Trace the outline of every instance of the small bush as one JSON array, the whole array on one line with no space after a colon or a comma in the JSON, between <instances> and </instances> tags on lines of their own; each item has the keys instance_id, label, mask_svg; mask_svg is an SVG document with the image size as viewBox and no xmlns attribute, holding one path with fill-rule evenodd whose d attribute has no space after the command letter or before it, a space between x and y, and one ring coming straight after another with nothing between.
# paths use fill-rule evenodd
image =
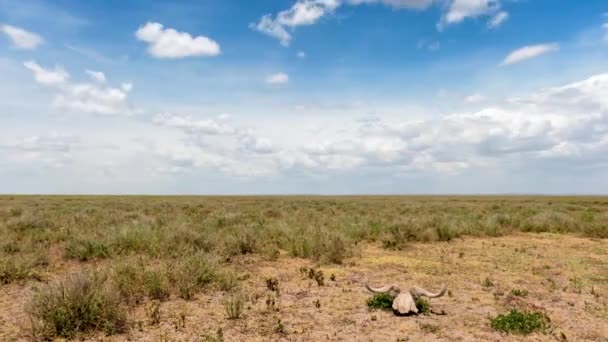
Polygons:
<instances>
[{"instance_id":1,"label":"small bush","mask_svg":"<svg viewBox=\"0 0 608 342\"><path fill-rule=\"evenodd\" d=\"M26 262L21 259L11 258L0 259L0 285L5 285L17 281L28 279L33 273L31 272L32 266Z\"/></svg>"},{"instance_id":2,"label":"small bush","mask_svg":"<svg viewBox=\"0 0 608 342\"><path fill-rule=\"evenodd\" d=\"M430 311L430 304L428 300L424 298L420 297L416 298L415 299L415 304L418 310L418 313L423 314L428 314Z\"/></svg>"},{"instance_id":3,"label":"small bush","mask_svg":"<svg viewBox=\"0 0 608 342\"><path fill-rule=\"evenodd\" d=\"M273 277L269 277L271 278L266 278L265 281L267 289L274 292L278 292L279 290L279 280Z\"/></svg>"},{"instance_id":4,"label":"small bush","mask_svg":"<svg viewBox=\"0 0 608 342\"><path fill-rule=\"evenodd\" d=\"M155 299L161 301L167 300L170 295L170 291L169 286L166 275L162 270L146 270L144 277L144 281L146 293L151 299Z\"/></svg>"},{"instance_id":5,"label":"small bush","mask_svg":"<svg viewBox=\"0 0 608 342\"><path fill-rule=\"evenodd\" d=\"M239 285L239 280L238 276L235 272L230 270L226 270L219 274L217 278L217 283L220 290L225 291L230 291L238 287Z\"/></svg>"},{"instance_id":6,"label":"small bush","mask_svg":"<svg viewBox=\"0 0 608 342\"><path fill-rule=\"evenodd\" d=\"M108 258L111 254L110 249L107 245L102 242L95 240L88 240L72 239L67 242L64 250L64 254L66 258L73 259L83 262L96 259L101 259Z\"/></svg>"},{"instance_id":7,"label":"small bush","mask_svg":"<svg viewBox=\"0 0 608 342\"><path fill-rule=\"evenodd\" d=\"M548 328L550 321L548 317L542 313L532 312L521 312L517 310L513 310L508 314L501 314L491 320L491 327L499 332L527 335L536 331L543 331Z\"/></svg>"},{"instance_id":8,"label":"small bush","mask_svg":"<svg viewBox=\"0 0 608 342\"><path fill-rule=\"evenodd\" d=\"M113 268L113 278L120 294L128 304L137 304L141 303L146 293L145 287L144 270L144 264L122 263Z\"/></svg>"},{"instance_id":9,"label":"small bush","mask_svg":"<svg viewBox=\"0 0 608 342\"><path fill-rule=\"evenodd\" d=\"M238 319L241 317L244 306L244 298L242 294L238 293L234 293L225 300L224 305L225 311L229 319Z\"/></svg>"},{"instance_id":10,"label":"small bush","mask_svg":"<svg viewBox=\"0 0 608 342\"><path fill-rule=\"evenodd\" d=\"M29 304L28 311L32 319L35 334L47 339L57 336L65 338L73 338L79 333L83 333L95 330L111 334L122 332L126 330L126 315L119 296L116 295L116 291L110 288L105 276L81 274L82 275L73 276L55 284L48 285L37 292Z\"/></svg>"},{"instance_id":11,"label":"small bush","mask_svg":"<svg viewBox=\"0 0 608 342\"><path fill-rule=\"evenodd\" d=\"M11 230L19 233L23 233L31 231L39 230L43 230L47 228L53 228L53 223L44 218L36 216L28 215L20 215L15 217L7 222L7 227Z\"/></svg>"},{"instance_id":12,"label":"small bush","mask_svg":"<svg viewBox=\"0 0 608 342\"><path fill-rule=\"evenodd\" d=\"M367 300L367 305L371 310L377 310L393 311L392 304L395 297L387 293L378 293L372 297Z\"/></svg>"},{"instance_id":13,"label":"small bush","mask_svg":"<svg viewBox=\"0 0 608 342\"><path fill-rule=\"evenodd\" d=\"M528 290L525 289L521 290L517 289L513 289L511 292L512 295L518 297L527 297L529 293Z\"/></svg>"},{"instance_id":14,"label":"small bush","mask_svg":"<svg viewBox=\"0 0 608 342\"><path fill-rule=\"evenodd\" d=\"M215 267L208 261L205 255L201 254L190 256L182 265L180 265L175 273L171 275L175 284L179 296L184 299L188 300L192 299L197 292L212 282L216 277ZM229 286L228 282L223 285Z\"/></svg>"}]
</instances>

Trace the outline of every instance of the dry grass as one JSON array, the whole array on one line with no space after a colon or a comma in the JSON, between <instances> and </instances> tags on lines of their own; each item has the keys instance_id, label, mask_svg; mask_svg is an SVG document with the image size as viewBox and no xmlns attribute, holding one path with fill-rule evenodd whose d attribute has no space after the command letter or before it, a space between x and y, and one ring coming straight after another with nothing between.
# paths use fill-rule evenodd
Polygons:
<instances>
[{"instance_id":1,"label":"dry grass","mask_svg":"<svg viewBox=\"0 0 608 342\"><path fill-rule=\"evenodd\" d=\"M31 317L41 334L94 339L108 333L112 340L273 340L321 340L394 341L407 335L416 340L459 340L517 339L493 330L488 319L514 311L542 313L551 319L551 327L532 335L539 340L557 339L608 341L608 330L604 323L608 315L608 198L594 197L150 197L4 197L0 199L0 287L0 340L32 338ZM447 279L451 295L430 301L430 314L411 317L395 317L389 313L368 311L366 301L372 296L361 289L366 279L381 283L415 284L434 289ZM96 270L105 275L103 282L86 288L96 289L84 297L74 290L70 308L89 308L92 323L83 324L71 315L60 316L67 332L55 327L56 308L48 303L61 303L56 284L73 284L70 273ZM101 300L112 304L106 312L93 310ZM111 325L112 317L125 318ZM107 296L110 287L117 296Z\"/></svg>"}]
</instances>

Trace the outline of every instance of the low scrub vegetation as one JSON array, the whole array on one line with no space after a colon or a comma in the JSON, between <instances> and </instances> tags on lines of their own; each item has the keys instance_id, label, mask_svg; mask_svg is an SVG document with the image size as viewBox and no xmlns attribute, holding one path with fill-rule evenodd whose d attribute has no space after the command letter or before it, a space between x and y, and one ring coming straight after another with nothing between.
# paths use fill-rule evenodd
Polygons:
<instances>
[{"instance_id":1,"label":"low scrub vegetation","mask_svg":"<svg viewBox=\"0 0 608 342\"><path fill-rule=\"evenodd\" d=\"M338 286L333 274L324 275L320 268L329 269L341 264L352 264L367 244L374 244L389 250L407 250L412 243L452 243L463 237L494 237L520 232L560 233L608 239L608 199L589 197L566 198L518 197L304 197L88 197L0 196L0 286L54 278L49 276L58 268L81 263L83 269L102 269L105 276L89 275L83 278L71 277L41 288L33 297L29 310L38 332L44 336L72 337L96 329L110 334L125 329L124 310L153 301L162 305L173 299L194 300L204 292L221 290L226 298L226 317L239 318L244 310L244 299L236 295L240 288L242 259L252 258L267 262L289 257L306 259L306 264L315 264L302 270L302 278L316 287ZM284 283L268 278L266 285L272 297L267 302L268 312L275 313L280 305L280 294ZM392 298L384 293L367 301L370 308L392 310ZM517 319L498 316L495 328L499 330ZM526 297L524 290L514 290L510 295ZM416 303L422 313L429 307L423 303ZM492 279L485 279L484 287L493 286ZM458 258L467 258L463 251Z\"/></svg>"},{"instance_id":2,"label":"low scrub vegetation","mask_svg":"<svg viewBox=\"0 0 608 342\"><path fill-rule=\"evenodd\" d=\"M106 333L111 334L124 331L127 327L126 314L120 298L107 280L106 276L98 274L81 274L69 278L60 282L51 284L40 289L36 292L28 308L29 313L34 323L34 334L43 339L49 339L55 336L67 338L72 338L81 333L85 333L94 330L100 330Z\"/></svg>"},{"instance_id":3,"label":"low scrub vegetation","mask_svg":"<svg viewBox=\"0 0 608 342\"><path fill-rule=\"evenodd\" d=\"M549 326L550 321L548 317L544 314L536 312L522 312L517 310L513 310L506 314L501 314L496 317L491 319L491 327L499 332L527 335L539 331L541 332L546 330Z\"/></svg>"},{"instance_id":4,"label":"low scrub vegetation","mask_svg":"<svg viewBox=\"0 0 608 342\"><path fill-rule=\"evenodd\" d=\"M367 307L373 310L393 311L392 304L395 297L387 293L378 293L371 297L367 301Z\"/></svg>"}]
</instances>

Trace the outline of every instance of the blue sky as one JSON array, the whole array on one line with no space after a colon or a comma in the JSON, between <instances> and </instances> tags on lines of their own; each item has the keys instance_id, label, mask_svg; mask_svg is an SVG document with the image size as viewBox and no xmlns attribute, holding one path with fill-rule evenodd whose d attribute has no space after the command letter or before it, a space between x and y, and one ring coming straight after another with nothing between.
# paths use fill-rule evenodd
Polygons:
<instances>
[{"instance_id":1,"label":"blue sky","mask_svg":"<svg viewBox=\"0 0 608 342\"><path fill-rule=\"evenodd\" d=\"M607 193L608 189L608 3L600 0L376 0L138 1L0 0L0 193L109 193L182 194L319 193L323 194L398 193Z\"/></svg>"}]
</instances>

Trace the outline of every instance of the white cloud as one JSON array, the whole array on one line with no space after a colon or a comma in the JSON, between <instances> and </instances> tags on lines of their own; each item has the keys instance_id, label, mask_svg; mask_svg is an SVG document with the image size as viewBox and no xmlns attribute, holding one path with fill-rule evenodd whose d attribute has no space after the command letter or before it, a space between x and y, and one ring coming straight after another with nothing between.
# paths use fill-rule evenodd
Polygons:
<instances>
[{"instance_id":1,"label":"white cloud","mask_svg":"<svg viewBox=\"0 0 608 342\"><path fill-rule=\"evenodd\" d=\"M198 56L215 56L220 54L220 47L218 43L211 39L204 36L200 36L192 37L189 33L177 31L171 28L163 28L162 24L154 22L148 22L137 30L135 36L140 40L149 43L148 52L153 56L159 58L167 58L171 59Z\"/></svg>"},{"instance_id":2,"label":"white cloud","mask_svg":"<svg viewBox=\"0 0 608 342\"><path fill-rule=\"evenodd\" d=\"M280 73L273 74L268 76L265 81L267 84L278 85L287 84L289 81L289 76L285 73L280 72Z\"/></svg>"},{"instance_id":3,"label":"white cloud","mask_svg":"<svg viewBox=\"0 0 608 342\"><path fill-rule=\"evenodd\" d=\"M489 29L494 29L500 27L503 23L507 21L509 17L509 13L505 11L501 11L496 14L489 20L487 25Z\"/></svg>"},{"instance_id":4,"label":"white cloud","mask_svg":"<svg viewBox=\"0 0 608 342\"><path fill-rule=\"evenodd\" d=\"M56 66L54 70L50 70L43 68L34 61L28 61L24 63L25 67L31 70L34 74L35 80L39 83L46 85L52 85L63 84L69 79L69 75L62 67Z\"/></svg>"},{"instance_id":5,"label":"white cloud","mask_svg":"<svg viewBox=\"0 0 608 342\"><path fill-rule=\"evenodd\" d=\"M264 15L257 24L250 24L250 28L254 29L265 34L278 39L280 43L284 46L288 46L290 43L292 38L291 34L287 31L283 25L272 19L271 15Z\"/></svg>"},{"instance_id":6,"label":"white cloud","mask_svg":"<svg viewBox=\"0 0 608 342\"><path fill-rule=\"evenodd\" d=\"M32 32L27 31L21 28L4 24L6 25L0 25L0 32L4 33L12 42L15 47L21 49L34 49L44 42L42 37Z\"/></svg>"},{"instance_id":7,"label":"white cloud","mask_svg":"<svg viewBox=\"0 0 608 342\"><path fill-rule=\"evenodd\" d=\"M512 52L504 59L501 65L510 65L541 56L545 54L559 50L559 45L556 43L545 43L547 44L542 44L527 46L523 47Z\"/></svg>"},{"instance_id":8,"label":"white cloud","mask_svg":"<svg viewBox=\"0 0 608 342\"><path fill-rule=\"evenodd\" d=\"M287 29L305 25L312 25L325 15L334 11L340 4L340 0L297 0L290 9L279 12L273 20L272 15L264 15L257 24L251 24L250 27L265 34L278 39L282 45L287 46L290 44L292 38Z\"/></svg>"},{"instance_id":9,"label":"white cloud","mask_svg":"<svg viewBox=\"0 0 608 342\"><path fill-rule=\"evenodd\" d=\"M292 31L301 26L313 25L323 18L333 13L342 6L357 6L365 4L371 5L375 4L382 5L397 9L417 10L421 11L429 8L434 4L439 4L443 6L445 12L437 26L440 31L446 25L459 23L468 18L473 18L481 16L493 16L488 23L488 27L495 28L499 26L508 19L508 13L500 10L500 0L296 0L290 8L279 12L275 15L269 14L263 15L257 23L251 23L249 27L279 40L282 45L289 46L292 39Z\"/></svg>"},{"instance_id":10,"label":"white cloud","mask_svg":"<svg viewBox=\"0 0 608 342\"><path fill-rule=\"evenodd\" d=\"M500 10L500 0L452 0L449 3L447 12L443 16L442 21L438 24L438 28L441 29L447 25L460 23L461 22L468 18L475 18L481 16L493 15Z\"/></svg>"},{"instance_id":11,"label":"white cloud","mask_svg":"<svg viewBox=\"0 0 608 342\"><path fill-rule=\"evenodd\" d=\"M180 129L194 134L217 135L232 135L236 133L236 129L227 124L210 119L204 120L195 120L191 118L167 113L157 115L154 119L153 122L159 125Z\"/></svg>"},{"instance_id":12,"label":"white cloud","mask_svg":"<svg viewBox=\"0 0 608 342\"><path fill-rule=\"evenodd\" d=\"M53 70L45 69L32 60L24 63L25 67L29 69L33 72L35 80L39 83L52 88L57 92L53 101L53 105L58 108L76 112L108 115L119 114L131 114L136 111L128 105L127 97L133 85L125 84L120 88L105 86L105 75L101 72L86 72L94 79L94 83L75 83L69 82L69 75L63 68L57 67Z\"/></svg>"},{"instance_id":13,"label":"white cloud","mask_svg":"<svg viewBox=\"0 0 608 342\"><path fill-rule=\"evenodd\" d=\"M485 101L485 97L482 95L478 93L477 93L470 95L465 98L465 102L468 103L479 103Z\"/></svg>"},{"instance_id":14,"label":"white cloud","mask_svg":"<svg viewBox=\"0 0 608 342\"><path fill-rule=\"evenodd\" d=\"M91 78L93 80L100 83L104 83L106 82L106 78L104 73L99 71L86 70L86 72Z\"/></svg>"},{"instance_id":15,"label":"white cloud","mask_svg":"<svg viewBox=\"0 0 608 342\"><path fill-rule=\"evenodd\" d=\"M297 57L301 59L305 59L307 56L305 52L303 51L298 51L297 53Z\"/></svg>"},{"instance_id":16,"label":"white cloud","mask_svg":"<svg viewBox=\"0 0 608 342\"><path fill-rule=\"evenodd\" d=\"M375 4L379 3L396 8L404 8L422 10L427 8L431 6L437 0L348 0L347 2L352 5L367 4Z\"/></svg>"}]
</instances>

